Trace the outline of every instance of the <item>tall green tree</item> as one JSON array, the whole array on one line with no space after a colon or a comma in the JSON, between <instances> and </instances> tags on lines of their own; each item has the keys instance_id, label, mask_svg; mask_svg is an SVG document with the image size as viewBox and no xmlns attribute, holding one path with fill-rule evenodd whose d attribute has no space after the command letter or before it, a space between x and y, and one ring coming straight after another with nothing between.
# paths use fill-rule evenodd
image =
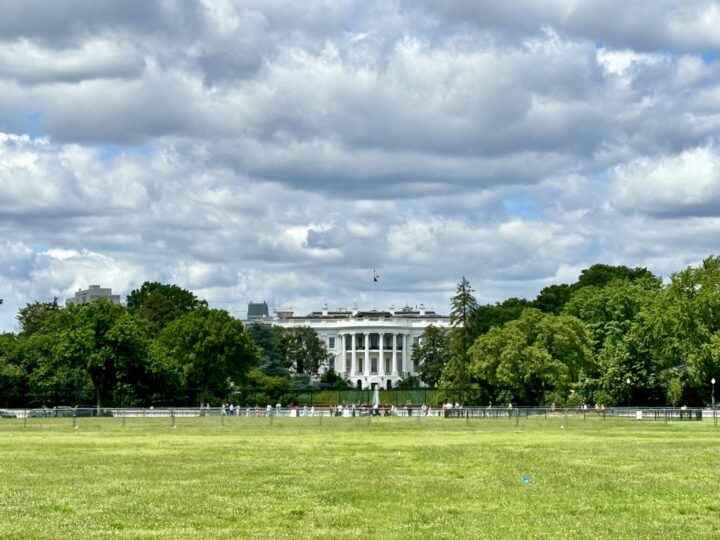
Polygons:
<instances>
[{"instance_id":1,"label":"tall green tree","mask_svg":"<svg viewBox=\"0 0 720 540\"><path fill-rule=\"evenodd\" d=\"M533 306L544 312L559 315L562 311L566 303L571 299L576 287L568 284L553 284L542 289L536 298L533 302Z\"/></svg>"},{"instance_id":2,"label":"tall green tree","mask_svg":"<svg viewBox=\"0 0 720 540\"><path fill-rule=\"evenodd\" d=\"M645 314L643 338L647 341L650 352L654 357L658 366L665 369L673 369L682 374L682 380L686 385L685 397L692 403L706 403L710 401L710 382L712 378L720 379L720 257L714 256L706 259L697 267L689 267L672 275L670 283L651 310Z\"/></svg>"},{"instance_id":3,"label":"tall green tree","mask_svg":"<svg viewBox=\"0 0 720 540\"><path fill-rule=\"evenodd\" d=\"M45 325L46 319L55 315L60 309L56 298L51 302L38 302L28 303L25 307L20 309L16 318L20 324L21 329L20 334L27 337L41 330Z\"/></svg>"},{"instance_id":4,"label":"tall green tree","mask_svg":"<svg viewBox=\"0 0 720 540\"><path fill-rule=\"evenodd\" d=\"M534 305L530 301L523 299L511 298L493 305L482 305L475 308L472 312L469 326L471 343L481 335L487 333L491 328L519 318L523 310Z\"/></svg>"},{"instance_id":5,"label":"tall green tree","mask_svg":"<svg viewBox=\"0 0 720 540\"><path fill-rule=\"evenodd\" d=\"M244 385L247 381L248 372L257 365L258 355L256 347L240 321L231 317L225 310L199 308L180 317L169 324L161 331L156 340L153 353L163 364L174 366L180 377L192 400L199 404L218 399L224 400L231 388Z\"/></svg>"},{"instance_id":6,"label":"tall green tree","mask_svg":"<svg viewBox=\"0 0 720 540\"><path fill-rule=\"evenodd\" d=\"M592 340L581 321L573 317L544 314L538 310L530 308L524 311L519 319L491 329L488 333L478 338L470 350L472 374L492 388L492 396L496 402L514 402L526 405L541 405L551 402L564 403L588 370L592 368L593 359Z\"/></svg>"},{"instance_id":7,"label":"tall green tree","mask_svg":"<svg viewBox=\"0 0 720 540\"><path fill-rule=\"evenodd\" d=\"M53 349L57 358L71 367L78 367L88 374L94 390L96 406L99 410L104 400L112 396L117 384L132 386L137 376L144 373L148 342L143 332L123 307L101 299L86 305L71 305L64 309L63 325L57 335L57 342Z\"/></svg>"},{"instance_id":8,"label":"tall green tree","mask_svg":"<svg viewBox=\"0 0 720 540\"><path fill-rule=\"evenodd\" d=\"M660 373L662 369L649 349L649 334L643 331L649 313L662 292L660 280L653 276L632 281L625 279L616 279L602 286L587 286L578 290L566 305L564 312L583 321L593 337L593 345L598 362L596 371L588 374L588 393L595 402L611 405L624 403L630 391L632 401L660 405L664 399ZM625 381L631 380L630 387Z\"/></svg>"},{"instance_id":9,"label":"tall green tree","mask_svg":"<svg viewBox=\"0 0 720 540\"><path fill-rule=\"evenodd\" d=\"M280 327L274 327L269 324L258 321L254 321L247 326L247 331L258 351L259 358L258 369L267 376L276 377L289 377L287 357L285 348L286 344L284 337L284 329Z\"/></svg>"},{"instance_id":10,"label":"tall green tree","mask_svg":"<svg viewBox=\"0 0 720 540\"><path fill-rule=\"evenodd\" d=\"M450 356L450 333L447 329L431 325L426 328L421 337L419 344L413 349L412 356L412 362L419 374L420 380L426 384L433 387L438 386L442 373L443 369Z\"/></svg>"},{"instance_id":11,"label":"tall green tree","mask_svg":"<svg viewBox=\"0 0 720 540\"><path fill-rule=\"evenodd\" d=\"M287 328L283 334L284 348L287 364L295 375L308 375L316 378L320 372L329 367L334 356L328 351L325 343L312 328L306 326Z\"/></svg>"},{"instance_id":12,"label":"tall green tree","mask_svg":"<svg viewBox=\"0 0 720 540\"><path fill-rule=\"evenodd\" d=\"M465 390L468 384L467 369L467 351L472 342L473 332L471 326L472 316L478 305L469 281L463 276L451 301L450 321L452 326L451 341L453 357L449 367L454 368L448 371L448 376L454 371L457 375L456 382L460 389L460 401L465 402Z\"/></svg>"},{"instance_id":13,"label":"tall green tree","mask_svg":"<svg viewBox=\"0 0 720 540\"><path fill-rule=\"evenodd\" d=\"M580 288L590 286L603 287L618 279L622 280L635 281L639 279L658 279L652 273L645 268L636 267L632 269L622 265L618 266L614 266L602 264L596 264L582 271L574 288Z\"/></svg>"},{"instance_id":14,"label":"tall green tree","mask_svg":"<svg viewBox=\"0 0 720 540\"><path fill-rule=\"evenodd\" d=\"M173 284L164 284L157 282L145 282L140 288L132 291L127 297L127 308L130 313L147 324L150 333L153 337L168 324L183 314L208 305L205 301L199 300L193 293Z\"/></svg>"},{"instance_id":15,"label":"tall green tree","mask_svg":"<svg viewBox=\"0 0 720 540\"><path fill-rule=\"evenodd\" d=\"M0 335L0 406L5 407L13 407L22 405L25 397L27 382L27 375L17 361L17 337L11 333L4 333Z\"/></svg>"}]
</instances>

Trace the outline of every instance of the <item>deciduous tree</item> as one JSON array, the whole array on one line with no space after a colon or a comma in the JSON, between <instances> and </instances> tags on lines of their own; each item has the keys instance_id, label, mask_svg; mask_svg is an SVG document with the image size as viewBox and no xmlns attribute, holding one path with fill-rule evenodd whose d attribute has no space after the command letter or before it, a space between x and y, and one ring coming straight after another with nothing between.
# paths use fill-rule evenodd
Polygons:
<instances>
[{"instance_id":1,"label":"deciduous tree","mask_svg":"<svg viewBox=\"0 0 720 540\"><path fill-rule=\"evenodd\" d=\"M214 309L200 308L183 315L166 326L160 333L157 339L154 354L161 357L166 364L174 365L180 374L182 382L199 403L204 403L213 398L224 398L231 386L241 386L245 384L248 372L257 364L258 354L253 342L240 321L231 317L226 311Z\"/></svg>"}]
</instances>

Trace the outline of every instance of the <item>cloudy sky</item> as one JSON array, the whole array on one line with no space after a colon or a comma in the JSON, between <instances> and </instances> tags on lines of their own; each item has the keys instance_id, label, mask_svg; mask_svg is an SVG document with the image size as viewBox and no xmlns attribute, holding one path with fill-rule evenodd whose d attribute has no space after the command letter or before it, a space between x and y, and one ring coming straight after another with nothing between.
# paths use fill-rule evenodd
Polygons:
<instances>
[{"instance_id":1,"label":"cloudy sky","mask_svg":"<svg viewBox=\"0 0 720 540\"><path fill-rule=\"evenodd\" d=\"M596 262L646 267L663 277L720 251L720 4L712 0L454 0L352 0L82 1L0 0L0 298L0 330L15 330L17 309L28 302L63 299L90 284L103 284L124 295L147 280L176 283L241 317L250 299L305 312L323 305L373 307L372 270L380 275L376 293L377 308L423 303L445 313L459 278L468 277L482 303L514 296L532 298L547 284L574 281L580 270Z\"/></svg>"}]
</instances>

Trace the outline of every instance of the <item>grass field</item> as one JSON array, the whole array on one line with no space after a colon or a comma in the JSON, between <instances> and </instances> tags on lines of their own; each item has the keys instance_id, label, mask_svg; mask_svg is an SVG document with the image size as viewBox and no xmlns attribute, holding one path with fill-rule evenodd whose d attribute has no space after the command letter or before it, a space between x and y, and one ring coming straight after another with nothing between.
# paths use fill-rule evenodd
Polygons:
<instances>
[{"instance_id":1,"label":"grass field","mask_svg":"<svg viewBox=\"0 0 720 540\"><path fill-rule=\"evenodd\" d=\"M720 501L718 488L720 428L709 421L676 423L572 419L561 429L564 418L508 420L472 420L385 418L293 418L275 419L227 418L221 428L218 418L178 419L174 430L169 419L127 419L125 427L115 418L78 418L78 429L73 429L70 418L21 420L0 418L0 539L95 538L539 538L720 538Z\"/></svg>"}]
</instances>

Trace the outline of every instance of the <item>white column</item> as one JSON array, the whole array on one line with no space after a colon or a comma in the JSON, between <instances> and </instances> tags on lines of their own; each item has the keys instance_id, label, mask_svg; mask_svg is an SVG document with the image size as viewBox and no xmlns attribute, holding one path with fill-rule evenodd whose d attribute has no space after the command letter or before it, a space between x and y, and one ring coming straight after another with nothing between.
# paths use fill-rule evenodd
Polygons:
<instances>
[{"instance_id":1,"label":"white column","mask_svg":"<svg viewBox=\"0 0 720 540\"><path fill-rule=\"evenodd\" d=\"M392 376L398 376L397 363L397 335L396 331L393 335L393 339L392 362Z\"/></svg>"},{"instance_id":2,"label":"white column","mask_svg":"<svg viewBox=\"0 0 720 540\"><path fill-rule=\"evenodd\" d=\"M364 375L369 377L370 373L370 355L369 351L370 343L369 333L365 332L365 340L364 371Z\"/></svg>"},{"instance_id":3,"label":"white column","mask_svg":"<svg viewBox=\"0 0 720 540\"><path fill-rule=\"evenodd\" d=\"M341 374L345 372L345 363L346 359L345 357L344 336L342 333L338 333L336 340L338 340L335 348L340 350L336 355L336 365L335 370L337 374Z\"/></svg>"},{"instance_id":4,"label":"white column","mask_svg":"<svg viewBox=\"0 0 720 540\"><path fill-rule=\"evenodd\" d=\"M403 334L403 352L402 359L403 357L402 366L402 371L406 373L408 370L408 360L409 350L408 352L409 334Z\"/></svg>"},{"instance_id":5,"label":"white column","mask_svg":"<svg viewBox=\"0 0 720 540\"><path fill-rule=\"evenodd\" d=\"M379 375L384 376L385 374L384 350L384 333L380 332L379 335L379 350L378 371Z\"/></svg>"},{"instance_id":6,"label":"white column","mask_svg":"<svg viewBox=\"0 0 720 540\"><path fill-rule=\"evenodd\" d=\"M357 376L357 358L356 341L356 337L355 333L351 333L351 372L350 376L354 378ZM355 384L353 380L353 385Z\"/></svg>"}]
</instances>

